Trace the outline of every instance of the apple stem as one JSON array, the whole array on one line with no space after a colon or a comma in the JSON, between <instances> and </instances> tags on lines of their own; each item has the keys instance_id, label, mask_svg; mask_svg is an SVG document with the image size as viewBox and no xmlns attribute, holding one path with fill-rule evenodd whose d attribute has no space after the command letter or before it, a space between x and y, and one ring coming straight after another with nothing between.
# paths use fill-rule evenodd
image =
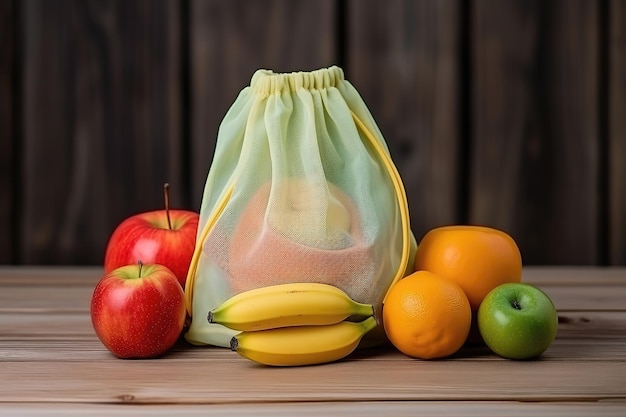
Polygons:
<instances>
[{"instance_id":1,"label":"apple stem","mask_svg":"<svg viewBox=\"0 0 626 417\"><path fill-rule=\"evenodd\" d=\"M169 207L169 184L165 182L164 187L164 198L166 214L167 219L168 227L171 231L172 227L170 218Z\"/></svg>"},{"instance_id":2,"label":"apple stem","mask_svg":"<svg viewBox=\"0 0 626 417\"><path fill-rule=\"evenodd\" d=\"M512 305L515 309L520 310L522 309L521 306L517 300L514 300Z\"/></svg>"},{"instance_id":3,"label":"apple stem","mask_svg":"<svg viewBox=\"0 0 626 417\"><path fill-rule=\"evenodd\" d=\"M138 275L140 279L142 275L142 270L143 264L142 260L138 260L137 262L139 270Z\"/></svg>"}]
</instances>

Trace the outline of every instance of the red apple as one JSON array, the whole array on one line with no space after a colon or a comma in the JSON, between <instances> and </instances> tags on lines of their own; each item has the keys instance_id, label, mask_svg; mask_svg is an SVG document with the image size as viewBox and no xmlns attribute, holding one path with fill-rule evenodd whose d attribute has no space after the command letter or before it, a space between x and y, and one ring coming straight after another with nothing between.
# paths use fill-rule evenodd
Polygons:
<instances>
[{"instance_id":1,"label":"red apple","mask_svg":"<svg viewBox=\"0 0 626 417\"><path fill-rule=\"evenodd\" d=\"M168 184L164 184L165 200L165 209L137 214L126 219L118 225L109 239L106 249L104 263L105 274L119 267L136 263L139 259L145 264L159 264L168 267L176 276L184 289L190 263L195 247L199 216L196 212L184 210L169 210L169 203Z\"/></svg>"},{"instance_id":2,"label":"red apple","mask_svg":"<svg viewBox=\"0 0 626 417\"><path fill-rule=\"evenodd\" d=\"M118 268L107 274L98 282L93 293L90 308L92 324L97 335L106 348L119 358L148 358L157 357L167 352L175 343L182 332L186 316L186 310L183 291L174 273L165 266L152 264L142 264L140 260L137 265L129 265Z\"/></svg>"}]
</instances>

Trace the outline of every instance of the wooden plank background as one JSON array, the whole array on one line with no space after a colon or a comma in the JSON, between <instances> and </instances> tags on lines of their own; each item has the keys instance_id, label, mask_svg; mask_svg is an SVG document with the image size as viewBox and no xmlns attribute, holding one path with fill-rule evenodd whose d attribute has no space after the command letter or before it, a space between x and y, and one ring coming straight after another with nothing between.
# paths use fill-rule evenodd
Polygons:
<instances>
[{"instance_id":1,"label":"wooden plank background","mask_svg":"<svg viewBox=\"0 0 626 417\"><path fill-rule=\"evenodd\" d=\"M605 76L608 81L607 90L608 96L607 105L604 109L609 118L608 123L608 160L609 170L608 185L607 189L609 197L608 236L609 241L608 254L610 263L622 265L626 264L626 165L625 161L626 155L626 2L621 0L611 0L608 20L607 41L609 45L606 51L608 55L608 67Z\"/></svg>"},{"instance_id":2,"label":"wooden plank background","mask_svg":"<svg viewBox=\"0 0 626 417\"><path fill-rule=\"evenodd\" d=\"M490 223L510 231L525 248L524 257L539 263L570 263L596 264L599 260L598 246L601 239L598 222L602 203L598 188L600 140L598 119L599 81L598 38L599 2L578 0L496 2L476 1L472 21L473 68L472 75L472 149L470 163L470 220L479 223Z\"/></svg>"},{"instance_id":3,"label":"wooden plank background","mask_svg":"<svg viewBox=\"0 0 626 417\"><path fill-rule=\"evenodd\" d=\"M75 0L0 0L0 247L0 264L100 264L107 238L117 223L131 214L162 207L162 182L172 184L172 205L198 211L220 120L257 68L286 72L340 65L365 100L382 130L407 188L413 230L418 240L429 228L451 223L481 223L507 230L519 242L525 264L626 265L626 3L622 0L442 0L325 0L321 1L119 0L83 1Z\"/></svg>"},{"instance_id":4,"label":"wooden plank background","mask_svg":"<svg viewBox=\"0 0 626 417\"><path fill-rule=\"evenodd\" d=\"M14 48L15 43L14 38L14 6L12 2L2 1L0 5L0 222L3 226L0 235L0 262L7 262L16 258L16 253L13 244L16 229L14 223L15 218L14 213L15 192L13 178L16 172L14 160L15 156L14 150L15 130L13 123L14 119L14 106L13 87L15 79Z\"/></svg>"}]
</instances>

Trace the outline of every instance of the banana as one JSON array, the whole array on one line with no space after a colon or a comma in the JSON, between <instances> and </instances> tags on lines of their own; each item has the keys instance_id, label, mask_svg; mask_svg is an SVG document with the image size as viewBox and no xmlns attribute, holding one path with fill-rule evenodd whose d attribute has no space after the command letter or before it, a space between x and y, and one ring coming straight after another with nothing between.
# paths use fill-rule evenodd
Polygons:
<instances>
[{"instance_id":1,"label":"banana","mask_svg":"<svg viewBox=\"0 0 626 417\"><path fill-rule=\"evenodd\" d=\"M301 178L290 178L277 183L272 192L271 205L268 210L268 220L273 229L296 242L318 248L331 250L344 249L352 244L349 240L351 223L351 213L340 198L343 194L338 187L329 182L320 183Z\"/></svg>"},{"instance_id":2,"label":"banana","mask_svg":"<svg viewBox=\"0 0 626 417\"><path fill-rule=\"evenodd\" d=\"M218 307L209 312L207 319L210 323L217 323L232 329L242 331L256 331L284 327L311 325L327 325L337 323L352 315L365 316L370 316L374 314L373 305L359 303L353 300L342 290L332 285L317 283L290 283L259 288L240 293L230 298Z\"/></svg>"},{"instance_id":3,"label":"banana","mask_svg":"<svg viewBox=\"0 0 626 417\"><path fill-rule=\"evenodd\" d=\"M288 327L261 331L243 332L233 337L230 343L232 350L251 360L262 364L274 366L296 366L320 364L336 361L345 357L355 350L363 336L377 325L376 319L372 316L360 322L344 321L330 325Z\"/></svg>"}]
</instances>

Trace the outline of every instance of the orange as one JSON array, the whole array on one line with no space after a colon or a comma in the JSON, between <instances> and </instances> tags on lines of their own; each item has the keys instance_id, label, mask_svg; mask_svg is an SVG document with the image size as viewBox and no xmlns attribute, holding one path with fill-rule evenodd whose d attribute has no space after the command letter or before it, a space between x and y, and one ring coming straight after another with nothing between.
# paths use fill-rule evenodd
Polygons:
<instances>
[{"instance_id":1,"label":"orange","mask_svg":"<svg viewBox=\"0 0 626 417\"><path fill-rule=\"evenodd\" d=\"M415 269L429 271L453 280L462 287L468 298L473 311L476 312L480 304L489 291L501 284L511 282L520 282L522 273L522 263L520 251L513 238L503 231L488 227L463 225L439 227L431 230L424 236L417 249L415 260Z\"/></svg>"},{"instance_id":2,"label":"orange","mask_svg":"<svg viewBox=\"0 0 626 417\"><path fill-rule=\"evenodd\" d=\"M382 310L384 328L388 338L393 345L406 355L421 359L430 359L441 358L451 355L460 349L466 340L470 331L472 313L467 297L459 285L435 274L425 271L418 271L402 279L390 288Z\"/></svg>"}]
</instances>

